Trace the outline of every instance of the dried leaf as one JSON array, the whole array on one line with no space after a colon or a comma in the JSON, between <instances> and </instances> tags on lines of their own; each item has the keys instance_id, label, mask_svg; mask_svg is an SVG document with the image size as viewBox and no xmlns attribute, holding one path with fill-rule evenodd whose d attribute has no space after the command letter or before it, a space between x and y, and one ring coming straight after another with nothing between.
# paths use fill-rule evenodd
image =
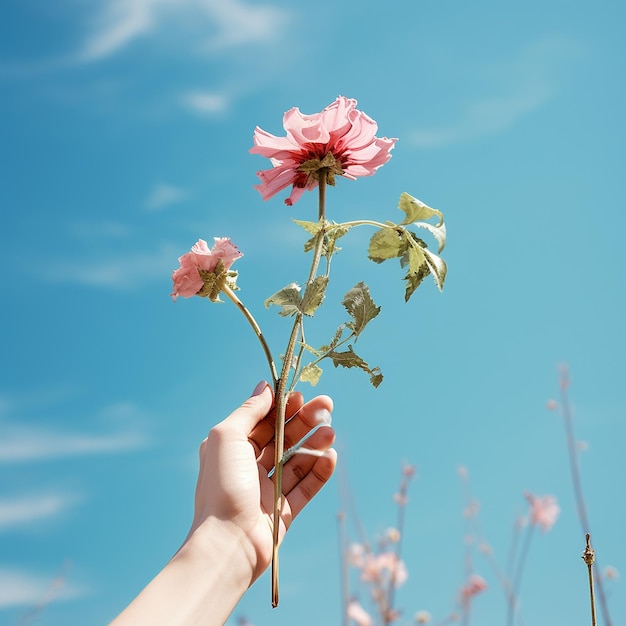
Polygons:
<instances>
[{"instance_id":1,"label":"dried leaf","mask_svg":"<svg viewBox=\"0 0 626 626\"><path fill-rule=\"evenodd\" d=\"M306 288L301 304L300 309L304 315L312 316L317 308L321 305L329 279L325 276L317 276Z\"/></svg>"},{"instance_id":2,"label":"dried leaf","mask_svg":"<svg viewBox=\"0 0 626 626\"><path fill-rule=\"evenodd\" d=\"M300 381L310 383L313 387L318 383L323 371L318 365L312 363L308 363L302 370L300 376Z\"/></svg>"},{"instance_id":3,"label":"dried leaf","mask_svg":"<svg viewBox=\"0 0 626 626\"><path fill-rule=\"evenodd\" d=\"M343 352L332 352L328 355L331 359L335 367L342 366L340 367L351 368L356 367L370 374L370 381L375 388L382 382L383 378L379 367L370 368L366 361L365 361L354 352L352 346L348 346L348 350Z\"/></svg>"},{"instance_id":4,"label":"dried leaf","mask_svg":"<svg viewBox=\"0 0 626 626\"><path fill-rule=\"evenodd\" d=\"M402 255L406 246L406 242L403 236L403 232L391 227L385 227L375 232L371 238L368 251L368 255L371 260L375 262L380 263L388 259L395 258Z\"/></svg>"},{"instance_id":5,"label":"dried leaf","mask_svg":"<svg viewBox=\"0 0 626 626\"><path fill-rule=\"evenodd\" d=\"M400 197L398 208L406 214L406 218L400 223L404 225L412 223L417 221L429 219L434 216L439 216L439 225L443 224L443 214L438 210L432 208L405 192L403 192Z\"/></svg>"},{"instance_id":6,"label":"dried leaf","mask_svg":"<svg viewBox=\"0 0 626 626\"><path fill-rule=\"evenodd\" d=\"M351 329L356 337L358 337L367 324L378 315L380 311L380 307L376 306L370 295L369 288L362 282L360 282L347 292L342 303L349 315L353 318L354 322L349 322L345 325Z\"/></svg>"}]
</instances>

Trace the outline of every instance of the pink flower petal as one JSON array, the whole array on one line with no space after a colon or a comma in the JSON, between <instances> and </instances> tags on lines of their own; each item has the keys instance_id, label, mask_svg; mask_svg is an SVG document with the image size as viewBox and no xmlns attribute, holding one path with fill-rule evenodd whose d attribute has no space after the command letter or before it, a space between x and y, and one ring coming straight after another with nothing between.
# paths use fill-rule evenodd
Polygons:
<instances>
[{"instance_id":1,"label":"pink flower petal","mask_svg":"<svg viewBox=\"0 0 626 626\"><path fill-rule=\"evenodd\" d=\"M295 106L284 114L283 125L287 135L283 137L277 137L258 127L254 130L252 153L270 158L274 169L256 172L262 182L255 186L265 201L292 184L293 188L285 203L292 206L306 190L311 190L318 186L315 175L301 172L299 168L306 162L315 159L323 160L329 153L333 155L342 171L337 172L349 179L371 175L391 158L391 152L397 139L376 138L377 123L355 107L358 101L341 96L319 113L309 115L301 113Z\"/></svg>"}]
</instances>

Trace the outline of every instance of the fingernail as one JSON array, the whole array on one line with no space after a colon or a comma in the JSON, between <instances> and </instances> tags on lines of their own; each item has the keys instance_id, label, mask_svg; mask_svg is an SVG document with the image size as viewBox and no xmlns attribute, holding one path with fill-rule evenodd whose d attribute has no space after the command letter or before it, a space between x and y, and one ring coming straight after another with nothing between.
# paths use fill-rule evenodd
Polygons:
<instances>
[{"instance_id":1,"label":"fingernail","mask_svg":"<svg viewBox=\"0 0 626 626\"><path fill-rule=\"evenodd\" d=\"M268 385L267 381L260 381L256 386L253 391L251 395L254 396L260 395L265 389Z\"/></svg>"}]
</instances>

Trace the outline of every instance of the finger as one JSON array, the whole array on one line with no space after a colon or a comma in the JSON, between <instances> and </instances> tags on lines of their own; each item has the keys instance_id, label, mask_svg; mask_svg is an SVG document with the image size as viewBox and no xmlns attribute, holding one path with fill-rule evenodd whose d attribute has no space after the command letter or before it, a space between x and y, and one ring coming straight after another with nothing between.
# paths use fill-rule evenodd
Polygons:
<instances>
[{"instance_id":1,"label":"finger","mask_svg":"<svg viewBox=\"0 0 626 626\"><path fill-rule=\"evenodd\" d=\"M333 407L332 399L328 396L322 395L314 398L302 406L301 410L285 425L285 448L289 448L295 445L305 437L314 428L322 424L330 424Z\"/></svg>"},{"instance_id":2,"label":"finger","mask_svg":"<svg viewBox=\"0 0 626 626\"><path fill-rule=\"evenodd\" d=\"M258 423L250 435L250 439L257 448L257 455L263 450L274 437L275 433L275 409L271 409L263 420ZM295 392L288 397L285 414L286 420L290 420L302 408L304 401L301 393Z\"/></svg>"},{"instance_id":3,"label":"finger","mask_svg":"<svg viewBox=\"0 0 626 626\"><path fill-rule=\"evenodd\" d=\"M302 406L295 414L285 426L285 451L295 445L308 435L312 429L322 424L330 422L330 414L333 408L333 403L331 398L327 396L317 396ZM258 460L268 472L274 465L274 444L273 441L262 450ZM271 439L274 436L273 425L272 426Z\"/></svg>"},{"instance_id":4,"label":"finger","mask_svg":"<svg viewBox=\"0 0 626 626\"><path fill-rule=\"evenodd\" d=\"M296 485L286 496L289 506L285 508L283 520L287 529L293 520L320 490L333 474L336 464L337 458L337 454L335 450L331 448L324 452L323 456L316 459L310 470Z\"/></svg>"},{"instance_id":5,"label":"finger","mask_svg":"<svg viewBox=\"0 0 626 626\"><path fill-rule=\"evenodd\" d=\"M231 427L239 431L247 437L248 437L260 421L265 418L271 409L273 404L273 391L271 386L266 382L262 381L257 386L250 397L237 409L230 414L220 425Z\"/></svg>"},{"instance_id":6,"label":"finger","mask_svg":"<svg viewBox=\"0 0 626 626\"><path fill-rule=\"evenodd\" d=\"M310 472L318 458L322 457L326 451L331 447L335 439L335 432L330 426L323 426L314 432L306 442L283 466L283 479L282 486L284 494L288 494Z\"/></svg>"}]
</instances>

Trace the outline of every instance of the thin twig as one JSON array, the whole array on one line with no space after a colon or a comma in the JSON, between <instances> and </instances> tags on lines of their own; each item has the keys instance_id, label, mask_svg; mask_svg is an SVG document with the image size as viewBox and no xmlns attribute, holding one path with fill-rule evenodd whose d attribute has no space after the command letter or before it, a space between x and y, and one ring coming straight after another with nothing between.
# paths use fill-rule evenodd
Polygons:
<instances>
[{"instance_id":1,"label":"thin twig","mask_svg":"<svg viewBox=\"0 0 626 626\"><path fill-rule=\"evenodd\" d=\"M579 520L581 524L583 533L587 534L591 532L585 501L582 488L577 448L574 435L572 413L568 395L569 381L569 372L567 366L562 366L560 372L561 412L565 424L567 445L571 474ZM606 594L604 588L602 577L598 577L597 586L600 605L606 626L612 626Z\"/></svg>"},{"instance_id":2,"label":"thin twig","mask_svg":"<svg viewBox=\"0 0 626 626\"><path fill-rule=\"evenodd\" d=\"M534 525L529 523L527 528L522 546L520 551L519 558L511 584L510 597L508 611L507 626L513 626L516 612L518 608L518 601L521 582L522 574L533 533Z\"/></svg>"},{"instance_id":3,"label":"thin twig","mask_svg":"<svg viewBox=\"0 0 626 626\"><path fill-rule=\"evenodd\" d=\"M592 626L597 626L595 607L594 582L593 577L593 569L592 567L595 560L595 553L590 543L590 534L586 532L586 546L584 552L583 550L582 558L586 564L588 569L588 573L590 594L591 612Z\"/></svg>"}]
</instances>

